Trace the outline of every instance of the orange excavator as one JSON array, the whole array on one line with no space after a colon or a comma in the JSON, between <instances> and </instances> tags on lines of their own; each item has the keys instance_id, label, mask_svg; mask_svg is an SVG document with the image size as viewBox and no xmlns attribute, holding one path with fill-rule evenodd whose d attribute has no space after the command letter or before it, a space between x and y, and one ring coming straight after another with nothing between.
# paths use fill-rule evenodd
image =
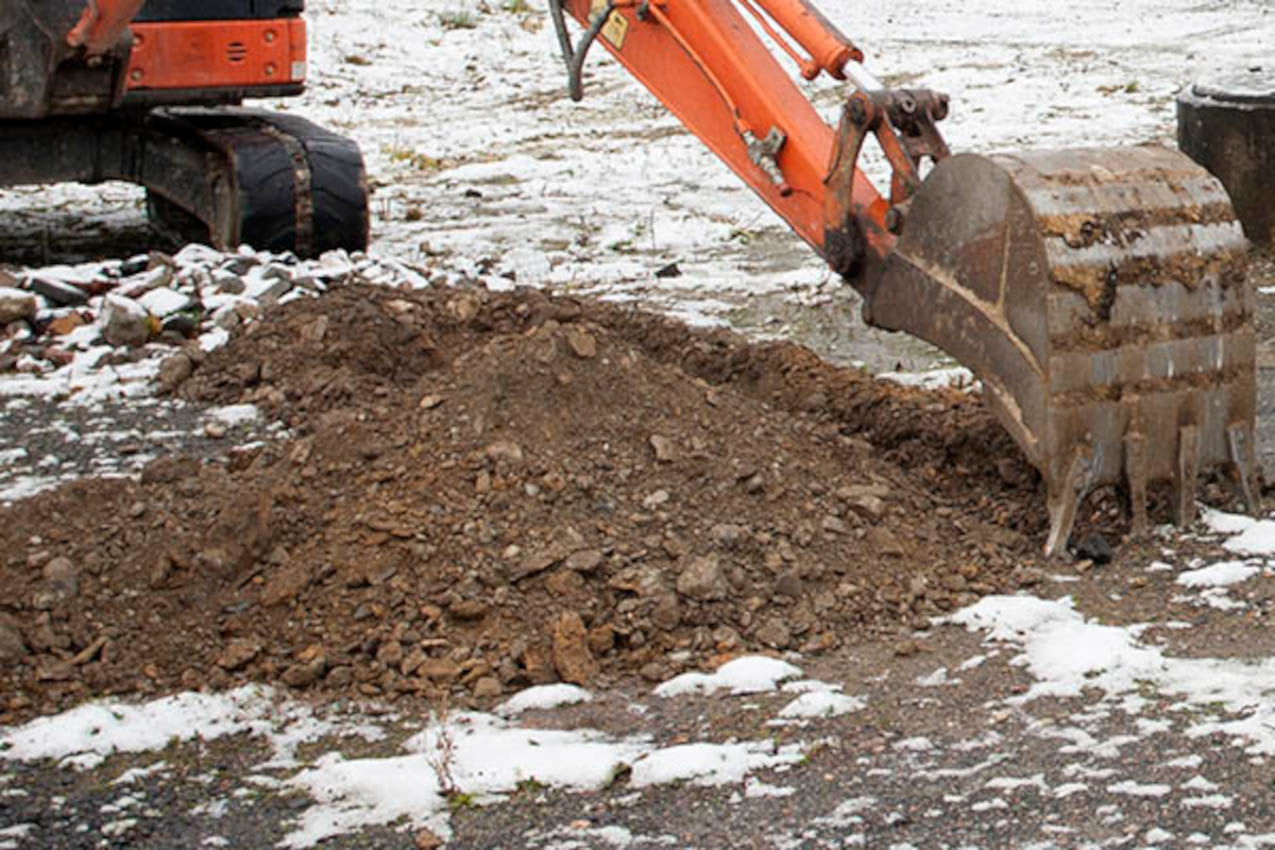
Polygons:
<instances>
[{"instance_id":1,"label":"orange excavator","mask_svg":"<svg viewBox=\"0 0 1275 850\"><path fill-rule=\"evenodd\" d=\"M1247 245L1225 190L1216 179L1181 152L1155 146L952 156L936 125L948 115L949 97L927 90L886 88L862 67L862 52L806 0L549 0L573 98L581 98L584 60L592 44L601 43L862 295L865 318L872 325L913 334L943 349L976 374L990 407L1046 481L1050 528L1045 552L1058 553L1067 543L1080 501L1099 485L1118 484L1128 495L1134 531L1146 528L1149 485L1171 483L1180 525L1192 521L1197 476L1220 466L1232 476L1251 510L1256 510L1254 294L1245 274ZM825 123L766 44L764 35L807 81L824 74L850 83L837 127ZM861 149L871 137L892 169L888 194L877 191L859 167ZM569 15L585 29L574 44L564 22Z\"/></svg>"},{"instance_id":2,"label":"orange excavator","mask_svg":"<svg viewBox=\"0 0 1275 850\"><path fill-rule=\"evenodd\" d=\"M1220 467L1255 511L1255 298L1245 274L1247 244L1222 184L1183 154L1159 146L952 156L936 125L948 114L949 98L928 90L886 88L863 68L861 51L806 0L548 0L574 99L583 96L583 67L590 48L600 42L861 294L870 324L919 336L948 352L977 375L989 405L1045 480L1050 524L1046 553L1064 550L1082 499L1098 486L1117 484L1128 494L1134 531L1146 528L1149 486L1168 483L1175 496L1177 522L1192 521L1197 477ZM255 240L289 245L300 254L367 239L361 158L349 142L296 118L226 109L156 109L156 105L237 101L250 95L293 93L305 72L299 0L146 0L11 0L0 14L0 119L6 119L0 141L9 150L8 182L35 162L57 179L129 178L148 187L152 215L226 245ZM825 74L851 84L836 127L823 121L766 41L771 42L807 81ZM872 138L892 170L887 194L875 188L860 167L860 153ZM585 30L572 40L568 16Z\"/></svg>"},{"instance_id":3,"label":"orange excavator","mask_svg":"<svg viewBox=\"0 0 1275 850\"><path fill-rule=\"evenodd\" d=\"M332 248L363 249L368 243L367 185L361 153L354 142L299 117L237 107L246 98L291 96L302 92L306 73L306 34L301 0L3 0L0 4L0 163L0 185L124 180L145 186L151 224L177 241L198 241L232 249L243 244L310 257Z\"/></svg>"}]
</instances>

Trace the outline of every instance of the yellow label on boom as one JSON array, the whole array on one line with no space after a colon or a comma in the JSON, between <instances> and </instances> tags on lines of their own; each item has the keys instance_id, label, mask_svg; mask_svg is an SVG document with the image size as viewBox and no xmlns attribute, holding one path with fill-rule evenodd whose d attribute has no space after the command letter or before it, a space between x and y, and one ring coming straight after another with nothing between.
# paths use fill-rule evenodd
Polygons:
<instances>
[{"instance_id":1,"label":"yellow label on boom","mask_svg":"<svg viewBox=\"0 0 1275 850\"><path fill-rule=\"evenodd\" d=\"M600 35L617 50L621 50L626 39L629 22L618 10L613 10L600 31ZM591 0L590 18L593 18L607 7L607 0Z\"/></svg>"}]
</instances>

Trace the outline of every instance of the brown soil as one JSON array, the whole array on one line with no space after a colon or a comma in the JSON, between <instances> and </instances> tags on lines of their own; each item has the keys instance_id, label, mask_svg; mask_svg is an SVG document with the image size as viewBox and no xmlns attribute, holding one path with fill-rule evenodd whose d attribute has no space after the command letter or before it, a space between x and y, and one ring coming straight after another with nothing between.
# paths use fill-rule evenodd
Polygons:
<instances>
[{"instance_id":1,"label":"brown soil","mask_svg":"<svg viewBox=\"0 0 1275 850\"><path fill-rule=\"evenodd\" d=\"M482 703L523 684L561 679L599 685L630 674L656 679L742 650L817 652L922 622L924 617L1030 581L1045 525L1037 477L976 398L956 392L922 393L832 366L790 344L752 345L726 332L703 332L623 308L524 291L502 294L442 288L415 292L352 285L280 308L207 359L178 393L200 403L255 402L291 427L288 440L236 451L220 464L171 457L151 464L140 481L87 480L0 510L0 578L10 590L0 608L0 722L58 709L91 694L140 693L257 680L322 694L438 697ZM1102 500L1081 522L1101 525L1110 510Z\"/></svg>"}]
</instances>

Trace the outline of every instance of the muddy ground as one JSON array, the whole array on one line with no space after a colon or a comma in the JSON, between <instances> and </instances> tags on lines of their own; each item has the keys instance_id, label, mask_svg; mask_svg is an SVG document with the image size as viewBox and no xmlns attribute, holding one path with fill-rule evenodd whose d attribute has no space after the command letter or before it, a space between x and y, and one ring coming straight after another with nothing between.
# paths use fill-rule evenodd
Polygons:
<instances>
[{"instance_id":1,"label":"muddy ground","mask_svg":"<svg viewBox=\"0 0 1275 850\"><path fill-rule=\"evenodd\" d=\"M828 362L792 343L752 343L730 332L697 330L628 308L523 289L507 293L448 287L411 291L352 285L278 308L203 361L174 394L197 404L252 403L288 427L288 439L243 447L212 463L175 455L152 462L137 480L87 480L17 503L0 513L0 579L13 589L0 612L5 700L0 724L17 721L104 694L149 694L262 680L312 694L428 702L443 697L482 707L527 684L563 680L593 686L663 678L747 651L821 653L926 626L929 618L979 598L1036 584L1049 568L1038 556L1046 525L1040 479L973 393L907 389ZM1154 555L1156 541L1129 541L1116 494L1101 491L1086 503L1073 541L1102 537L1120 559ZM1214 504L1235 507L1230 487L1214 480L1202 494ZM1167 501L1153 500L1153 520L1168 520ZM1083 552L1064 563L1087 566Z\"/></svg>"}]
</instances>

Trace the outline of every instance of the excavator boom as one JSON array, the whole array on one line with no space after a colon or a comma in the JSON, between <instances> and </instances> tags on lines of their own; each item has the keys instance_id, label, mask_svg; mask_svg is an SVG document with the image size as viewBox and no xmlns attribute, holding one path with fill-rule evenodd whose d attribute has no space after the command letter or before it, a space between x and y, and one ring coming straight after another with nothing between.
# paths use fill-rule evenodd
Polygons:
<instances>
[{"instance_id":1,"label":"excavator boom","mask_svg":"<svg viewBox=\"0 0 1275 850\"><path fill-rule=\"evenodd\" d=\"M911 333L938 346L975 371L991 408L1045 479L1050 523L1047 554L1065 549L1082 498L1099 485L1120 484L1127 493L1135 532L1147 526L1147 488L1159 481L1173 484L1179 524L1192 521L1196 478L1210 468L1225 467L1254 511L1255 352L1252 290L1245 277L1246 244L1226 193L1218 181L1180 152L1154 147L951 156L936 126L948 114L948 97L926 90L888 90L861 68L862 52L805 0L549 0L568 68L571 95L581 97L584 56L599 41L863 296L865 319L879 327ZM853 83L836 127L826 124L758 32L789 57L806 80L823 73ZM860 152L872 137L892 169L889 190L878 192L859 167ZM568 14L586 29L574 45L563 22ZM922 162L934 163L924 180Z\"/></svg>"}]
</instances>

